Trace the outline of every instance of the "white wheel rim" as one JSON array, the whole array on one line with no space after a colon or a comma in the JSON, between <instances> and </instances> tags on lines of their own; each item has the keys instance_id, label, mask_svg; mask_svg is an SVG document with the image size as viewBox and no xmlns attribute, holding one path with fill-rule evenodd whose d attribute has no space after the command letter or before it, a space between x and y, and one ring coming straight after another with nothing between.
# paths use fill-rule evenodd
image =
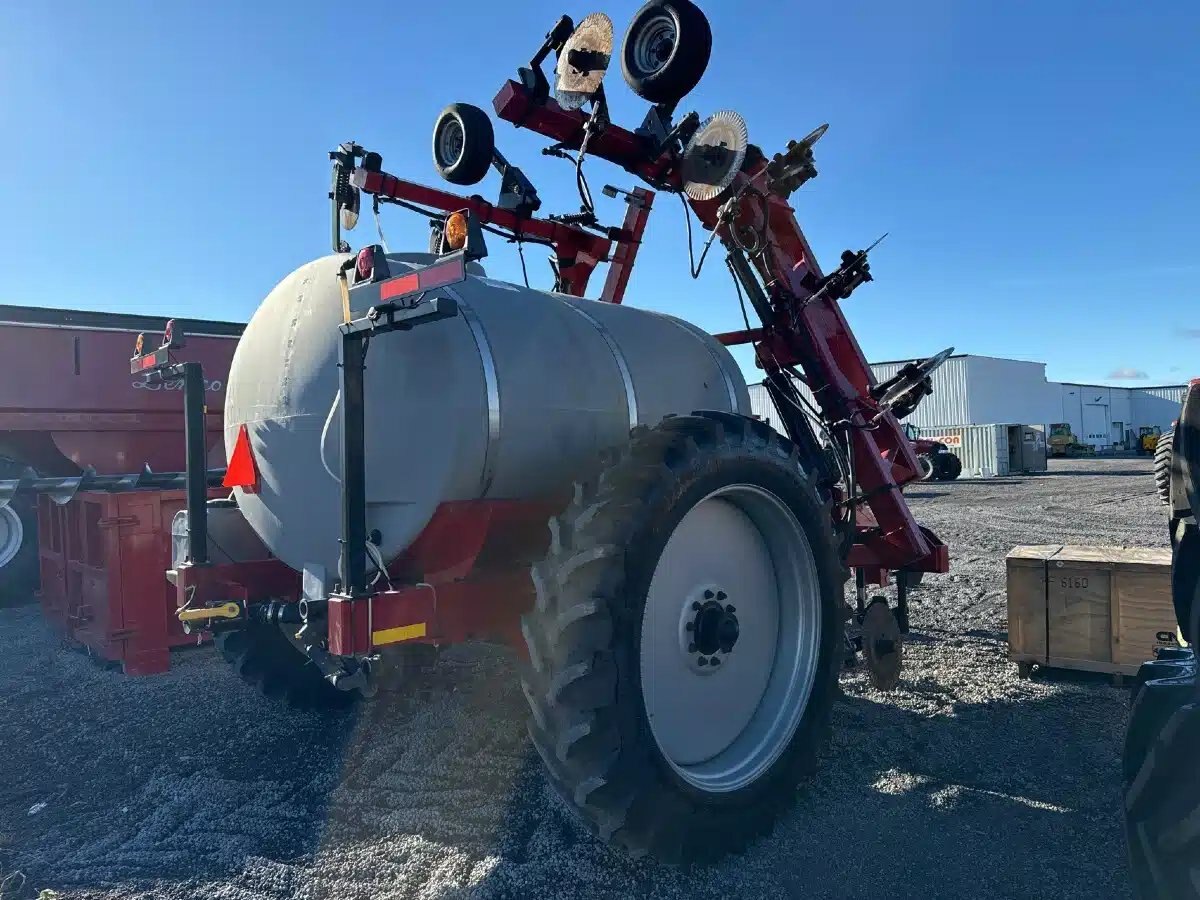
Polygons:
<instances>
[{"instance_id":1,"label":"white wheel rim","mask_svg":"<svg viewBox=\"0 0 1200 900\"><path fill-rule=\"evenodd\" d=\"M677 33L674 18L667 14L660 14L649 19L642 28L634 42L633 55L634 62L642 77L653 75L665 67L677 42Z\"/></svg>"},{"instance_id":2,"label":"white wheel rim","mask_svg":"<svg viewBox=\"0 0 1200 900\"><path fill-rule=\"evenodd\" d=\"M19 516L11 506L0 507L0 569L8 565L17 555L22 545L24 537L23 524Z\"/></svg>"},{"instance_id":3,"label":"white wheel rim","mask_svg":"<svg viewBox=\"0 0 1200 900\"><path fill-rule=\"evenodd\" d=\"M923 455L918 457L918 461L920 466L920 480L925 481L932 479L934 471L933 461L930 457Z\"/></svg>"},{"instance_id":4,"label":"white wheel rim","mask_svg":"<svg viewBox=\"0 0 1200 900\"><path fill-rule=\"evenodd\" d=\"M438 152L441 163L445 168L457 163L463 154L465 143L463 127L457 119L450 118L443 124L438 134Z\"/></svg>"},{"instance_id":5,"label":"white wheel rim","mask_svg":"<svg viewBox=\"0 0 1200 900\"><path fill-rule=\"evenodd\" d=\"M819 578L809 541L794 513L777 496L755 485L730 485L705 497L683 517L666 543L649 586L643 615L640 651L642 695L650 728L665 759L680 776L697 788L713 793L735 791L755 781L778 759L791 740L804 714L815 681L819 658L822 615ZM719 665L697 663L713 645L696 646L696 620L723 594L722 607L733 606L738 632L731 650L714 652Z\"/></svg>"}]
</instances>

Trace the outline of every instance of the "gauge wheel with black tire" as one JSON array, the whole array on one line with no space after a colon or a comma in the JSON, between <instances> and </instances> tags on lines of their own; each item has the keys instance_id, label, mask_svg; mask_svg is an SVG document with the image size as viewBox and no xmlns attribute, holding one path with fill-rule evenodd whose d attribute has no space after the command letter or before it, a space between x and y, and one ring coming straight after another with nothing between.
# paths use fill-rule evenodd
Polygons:
<instances>
[{"instance_id":1,"label":"gauge wheel with black tire","mask_svg":"<svg viewBox=\"0 0 1200 900\"><path fill-rule=\"evenodd\" d=\"M711 53L712 37L710 25L704 13L690 0L650 0L639 9L626 32L621 51L622 69L625 80L637 95L650 102L672 104L682 99L698 84L707 67Z\"/></svg>"},{"instance_id":2,"label":"gauge wheel with black tire","mask_svg":"<svg viewBox=\"0 0 1200 900\"><path fill-rule=\"evenodd\" d=\"M569 508L552 520L550 552L532 571L537 603L521 622L529 656L521 682L530 707L529 731L552 784L594 834L635 857L648 854L674 864L710 863L769 832L781 812L795 799L797 782L814 772L828 739L830 711L843 655L845 569L837 556L829 500L817 491L815 467L805 467L795 446L763 423L733 414L701 412L634 429L629 445L609 456L597 477L576 485Z\"/></svg>"},{"instance_id":3,"label":"gauge wheel with black tire","mask_svg":"<svg viewBox=\"0 0 1200 900\"><path fill-rule=\"evenodd\" d=\"M949 481L955 480L961 475L962 469L961 459L952 453L946 453L944 454L939 454L938 463L938 472L937 476L938 480Z\"/></svg>"},{"instance_id":4,"label":"gauge wheel with black tire","mask_svg":"<svg viewBox=\"0 0 1200 900\"><path fill-rule=\"evenodd\" d=\"M919 480L923 482L934 480L936 471L936 467L933 459L930 454L922 453L917 455L917 459L919 466Z\"/></svg>"},{"instance_id":5,"label":"gauge wheel with black tire","mask_svg":"<svg viewBox=\"0 0 1200 900\"><path fill-rule=\"evenodd\" d=\"M0 509L0 607L18 605L32 600L40 584L36 497L20 495L12 497L8 504ZM0 479L19 478L28 468L20 463L0 461Z\"/></svg>"},{"instance_id":6,"label":"gauge wheel with black tire","mask_svg":"<svg viewBox=\"0 0 1200 900\"><path fill-rule=\"evenodd\" d=\"M1155 448L1153 468L1156 491L1159 498L1164 505L1170 504L1170 487L1174 431L1170 430L1160 435Z\"/></svg>"},{"instance_id":7,"label":"gauge wheel with black tire","mask_svg":"<svg viewBox=\"0 0 1200 900\"><path fill-rule=\"evenodd\" d=\"M436 170L446 181L459 185L475 185L484 178L492 163L495 147L494 130L488 114L476 106L456 102L443 110L436 120L432 141L433 158Z\"/></svg>"},{"instance_id":8,"label":"gauge wheel with black tire","mask_svg":"<svg viewBox=\"0 0 1200 900\"><path fill-rule=\"evenodd\" d=\"M240 629L215 633L214 641L221 654L243 680L267 696L284 702L289 706L300 709L338 709L350 706L361 696L357 691L340 690L327 681L321 671L282 629L286 628L297 629L299 625L282 625L254 622Z\"/></svg>"}]
</instances>

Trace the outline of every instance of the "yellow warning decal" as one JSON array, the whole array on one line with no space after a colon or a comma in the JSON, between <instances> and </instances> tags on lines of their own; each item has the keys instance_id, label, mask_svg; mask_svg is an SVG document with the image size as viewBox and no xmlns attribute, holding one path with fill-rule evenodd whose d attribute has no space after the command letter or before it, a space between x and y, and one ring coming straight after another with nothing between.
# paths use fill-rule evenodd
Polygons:
<instances>
[{"instance_id":1,"label":"yellow warning decal","mask_svg":"<svg viewBox=\"0 0 1200 900\"><path fill-rule=\"evenodd\" d=\"M427 633L427 626L425 622L409 625L396 627L373 632L372 637L372 644L379 645L393 643L424 637Z\"/></svg>"}]
</instances>

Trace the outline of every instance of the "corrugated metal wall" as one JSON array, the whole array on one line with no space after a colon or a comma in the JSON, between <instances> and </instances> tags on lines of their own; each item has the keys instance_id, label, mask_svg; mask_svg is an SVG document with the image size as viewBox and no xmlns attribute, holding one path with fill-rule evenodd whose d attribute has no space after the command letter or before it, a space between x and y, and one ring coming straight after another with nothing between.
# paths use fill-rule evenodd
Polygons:
<instances>
[{"instance_id":1,"label":"corrugated metal wall","mask_svg":"<svg viewBox=\"0 0 1200 900\"><path fill-rule=\"evenodd\" d=\"M1183 399L1183 395L1186 389L1186 385L1176 385L1172 386L1163 386L1140 388L1133 389L1135 393L1167 400L1176 404L1182 404Z\"/></svg>"},{"instance_id":2,"label":"corrugated metal wall","mask_svg":"<svg viewBox=\"0 0 1200 900\"><path fill-rule=\"evenodd\" d=\"M923 400L915 413L907 420L923 428L928 423L942 423L948 421L969 422L966 357L952 357L933 376L934 393ZM782 424L764 388L760 385L749 385L753 413L767 420L778 430L782 429ZM882 382L895 375L905 363L877 363L871 366L877 381ZM815 406L815 398L805 385L797 385L802 395Z\"/></svg>"},{"instance_id":3,"label":"corrugated metal wall","mask_svg":"<svg viewBox=\"0 0 1200 900\"><path fill-rule=\"evenodd\" d=\"M1178 415L1185 386L1161 386L1146 388L1116 387L1048 382L1045 377L1045 364L976 356L958 356L950 358L932 377L934 393L925 399L908 420L923 429L949 422L958 425L990 424L998 421L1047 426L1066 421L1077 437L1098 447L1107 447L1136 436L1140 426L1168 428ZM781 431L783 426L762 385L750 385L753 411ZM906 362L898 361L871 365L876 379L881 382L895 375ZM812 402L812 394L801 384L800 391ZM1122 435L1117 434L1116 423L1121 423Z\"/></svg>"},{"instance_id":4,"label":"corrugated metal wall","mask_svg":"<svg viewBox=\"0 0 1200 900\"><path fill-rule=\"evenodd\" d=\"M948 448L960 458L963 467L961 477L967 478L971 477L982 478L1006 475L1010 473L1009 456L1008 425L1000 424L953 426L933 426L921 428L921 437L940 441L947 444Z\"/></svg>"},{"instance_id":5,"label":"corrugated metal wall","mask_svg":"<svg viewBox=\"0 0 1200 900\"><path fill-rule=\"evenodd\" d=\"M1186 389L1186 385L1136 389L1132 391L1133 422L1137 425L1156 426L1166 431L1179 416L1184 393Z\"/></svg>"},{"instance_id":6,"label":"corrugated metal wall","mask_svg":"<svg viewBox=\"0 0 1200 900\"><path fill-rule=\"evenodd\" d=\"M785 434L782 421L775 408L765 387L761 383L748 385L752 413L770 424L778 432Z\"/></svg>"}]
</instances>

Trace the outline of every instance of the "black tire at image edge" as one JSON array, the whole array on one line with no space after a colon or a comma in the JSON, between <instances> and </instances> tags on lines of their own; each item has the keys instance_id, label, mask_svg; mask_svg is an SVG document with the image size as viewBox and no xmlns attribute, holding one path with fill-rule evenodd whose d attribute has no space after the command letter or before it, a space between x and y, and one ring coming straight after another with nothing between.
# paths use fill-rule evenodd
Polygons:
<instances>
[{"instance_id":1,"label":"black tire at image edge","mask_svg":"<svg viewBox=\"0 0 1200 900\"><path fill-rule=\"evenodd\" d=\"M10 499L10 508L20 520L22 533L22 543L15 556L0 569L0 608L30 602L40 586L40 566L38 546L37 497L18 495ZM24 465L0 459L0 478L14 478L19 477L28 470Z\"/></svg>"},{"instance_id":2,"label":"black tire at image edge","mask_svg":"<svg viewBox=\"0 0 1200 900\"><path fill-rule=\"evenodd\" d=\"M1200 897L1200 832L1193 825L1200 817L1200 700L1182 705L1165 717L1142 697L1135 704L1127 737L1127 748L1134 742L1143 750L1134 774L1126 781L1124 798L1126 834L1131 874L1137 895L1144 900L1183 900Z\"/></svg>"},{"instance_id":3,"label":"black tire at image edge","mask_svg":"<svg viewBox=\"0 0 1200 900\"><path fill-rule=\"evenodd\" d=\"M1164 505L1170 503L1170 486L1174 430L1163 433L1159 438L1155 450L1153 468L1154 477L1157 495Z\"/></svg>"}]
</instances>

